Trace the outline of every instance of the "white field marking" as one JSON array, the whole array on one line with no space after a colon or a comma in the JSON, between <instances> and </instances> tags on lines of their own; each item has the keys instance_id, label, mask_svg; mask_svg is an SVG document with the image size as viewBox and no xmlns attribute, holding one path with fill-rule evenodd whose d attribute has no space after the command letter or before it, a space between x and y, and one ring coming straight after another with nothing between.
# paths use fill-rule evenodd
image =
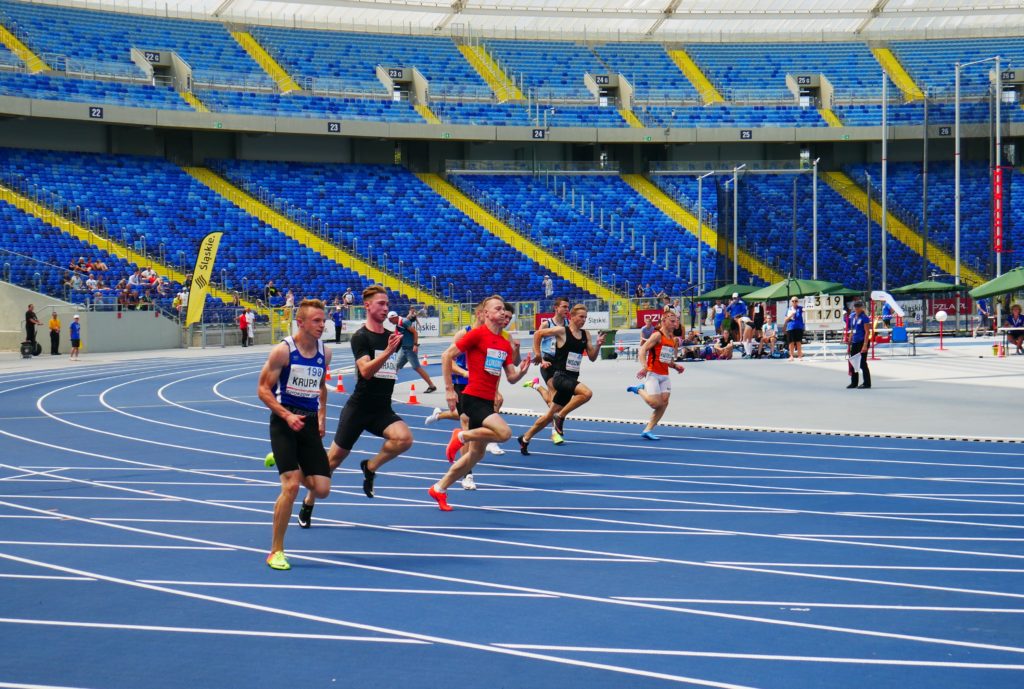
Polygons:
<instances>
[{"instance_id":1,"label":"white field marking","mask_svg":"<svg viewBox=\"0 0 1024 689\"><path fill-rule=\"evenodd\" d=\"M788 567L834 569L853 569L897 571L926 571L959 572L1008 573L1024 573L1024 569L1002 568L950 567L934 566L900 566L827 563L793 563L769 562L719 561L708 561L715 564L767 567Z\"/></svg>"},{"instance_id":2,"label":"white field marking","mask_svg":"<svg viewBox=\"0 0 1024 689\"><path fill-rule=\"evenodd\" d=\"M285 632L258 631L216 628L174 627L169 626L67 621L57 620L38 620L0 617L0 623L9 624L36 625L96 629L182 633L232 636L269 637L276 639L286 638L318 640L347 641L410 644L427 644L427 642L415 639L343 635L314 634L289 631Z\"/></svg>"},{"instance_id":3,"label":"white field marking","mask_svg":"<svg viewBox=\"0 0 1024 689\"><path fill-rule=\"evenodd\" d=\"M625 600L672 603L727 605L808 608L828 608L905 611L942 612L995 613L1004 614L1024 614L1024 608L947 607L943 606L920 606L828 603L816 602L754 601L749 600L721 599L705 599L621 596L616 598Z\"/></svg>"},{"instance_id":4,"label":"white field marking","mask_svg":"<svg viewBox=\"0 0 1024 689\"><path fill-rule=\"evenodd\" d=\"M6 514L0 514L0 518L13 519L57 520L61 520L59 516L52 516L48 517L39 515Z\"/></svg>"},{"instance_id":5,"label":"white field marking","mask_svg":"<svg viewBox=\"0 0 1024 689\"><path fill-rule=\"evenodd\" d=\"M389 525L397 529L417 529L445 531L495 531L528 532L572 533L597 534L663 535L680 536L733 536L724 532L719 533L680 531L676 532L660 530L612 529L572 529L521 527L452 526L426 525ZM688 527L677 527L682 529Z\"/></svg>"},{"instance_id":6,"label":"white field marking","mask_svg":"<svg viewBox=\"0 0 1024 689\"><path fill-rule=\"evenodd\" d=\"M591 662L513 649L505 649L495 646L365 624L242 601L123 579L0 553L2 558L77 575L92 576L103 581L163 593L309 621L383 634L419 641L545 661L572 666L603 670L624 674L725 689L754 689L745 686L648 671L621 666Z\"/></svg>"},{"instance_id":7,"label":"white field marking","mask_svg":"<svg viewBox=\"0 0 1024 689\"><path fill-rule=\"evenodd\" d=\"M288 554L338 555L343 556L374 556L404 558L417 558L422 557L456 559L485 559L508 560L544 561L587 562L640 563L657 564L656 560L647 558L589 557L510 555L497 555L473 553L465 554L447 553L392 552L320 549L289 549Z\"/></svg>"},{"instance_id":8,"label":"white field marking","mask_svg":"<svg viewBox=\"0 0 1024 689\"><path fill-rule=\"evenodd\" d=\"M272 486L254 483L222 482L204 481L156 481L152 480L148 481L130 480L101 480L97 482L115 485L132 485L173 486L177 485L186 486L221 487L244 488L275 488L279 489L280 485Z\"/></svg>"},{"instance_id":9,"label":"white field marking","mask_svg":"<svg viewBox=\"0 0 1024 689\"><path fill-rule=\"evenodd\" d=\"M161 545L126 544L94 543L72 542L0 540L0 545L29 546L84 548L138 549L166 550L209 551L220 551L231 550L231 546L183 546ZM63 519L74 519L74 517L62 515Z\"/></svg>"},{"instance_id":10,"label":"white field marking","mask_svg":"<svg viewBox=\"0 0 1024 689\"><path fill-rule=\"evenodd\" d=\"M985 517L1024 518L1024 514L1010 513L974 513L940 512L894 512L844 511L835 513L840 516L852 515L853 516L897 516L930 517L934 516L953 517Z\"/></svg>"},{"instance_id":11,"label":"white field marking","mask_svg":"<svg viewBox=\"0 0 1024 689\"><path fill-rule=\"evenodd\" d=\"M81 689L83 688L58 685L46 685L38 684L16 683L0 682L0 689Z\"/></svg>"},{"instance_id":12,"label":"white field marking","mask_svg":"<svg viewBox=\"0 0 1024 689\"><path fill-rule=\"evenodd\" d=\"M17 579L42 580L78 581L96 581L94 578L78 576L44 575L14 574L8 573L0 573L0 578Z\"/></svg>"},{"instance_id":13,"label":"white field marking","mask_svg":"<svg viewBox=\"0 0 1024 689\"><path fill-rule=\"evenodd\" d=\"M100 501L127 501L150 502L176 502L180 499L171 497L138 497L116 496L72 496L38 495L0 494L0 498L19 499L73 500ZM67 482L74 482L74 480L69 478Z\"/></svg>"},{"instance_id":14,"label":"white field marking","mask_svg":"<svg viewBox=\"0 0 1024 689\"><path fill-rule=\"evenodd\" d=\"M272 525L272 520L268 521L243 521L221 520L179 519L135 518L107 517L94 517L96 520L105 522L148 523L183 524L187 524L247 526L259 526L263 527Z\"/></svg>"},{"instance_id":15,"label":"white field marking","mask_svg":"<svg viewBox=\"0 0 1024 689\"><path fill-rule=\"evenodd\" d=\"M646 655L711 658L798 662L921 667L979 669L1024 670L1024 665L1012 664L978 663L946 661L926 661L895 659L779 655L694 651L624 648L614 648L525 644L494 644L498 647L529 650L613 654Z\"/></svg>"},{"instance_id":16,"label":"white field marking","mask_svg":"<svg viewBox=\"0 0 1024 689\"><path fill-rule=\"evenodd\" d=\"M621 600L616 599L464 579L333 560L327 560L306 555L296 557L338 566L436 580L482 586L507 591L547 594L574 600L603 603L618 603L685 614L842 633L875 637L888 638L993 650L1007 650L1024 653L1024 648L1006 647L963 641L910 635L758 617ZM221 546L225 544L207 540L99 522L89 518L68 515L68 519L177 540ZM802 573L789 572L790 575L839 581L847 581L933 590L942 589L947 591L968 593L972 591L913 584L907 584ZM785 570L768 570L715 565L699 562L661 559L662 562L776 574L784 574ZM510 544L509 542L460 536L454 536L461 539L489 541L493 543ZM990 595L1024 599L1024 595L990 592ZM42 510L8 503L0 504L35 512ZM244 546L229 546L241 551L263 552L255 548ZM574 549L545 546L534 546L549 550L570 551ZM21 558L0 553L0 557L25 561ZM113 488L96 484L110 489L131 491L126 488ZM191 500L198 503L211 504L207 501ZM74 479L88 485L87 480ZM595 551L580 551L591 554Z\"/></svg>"},{"instance_id":17,"label":"white field marking","mask_svg":"<svg viewBox=\"0 0 1024 689\"><path fill-rule=\"evenodd\" d=\"M557 596L544 594L482 591L466 591L435 589L403 589L368 587L357 587L314 585L301 585L225 582L190 581L139 579L143 583L188 586L228 588L244 588L329 591L401 594L443 595L481 597L540 598L557 598ZM289 554L296 551L288 550Z\"/></svg>"},{"instance_id":18,"label":"white field marking","mask_svg":"<svg viewBox=\"0 0 1024 689\"><path fill-rule=\"evenodd\" d=\"M823 534L778 534L782 536L791 536L799 538L823 538L836 539L859 538L872 538L886 540L926 540L959 541L1002 542L1024 542L1024 538L1000 537L965 537L943 536L911 536L889 535Z\"/></svg>"}]
</instances>

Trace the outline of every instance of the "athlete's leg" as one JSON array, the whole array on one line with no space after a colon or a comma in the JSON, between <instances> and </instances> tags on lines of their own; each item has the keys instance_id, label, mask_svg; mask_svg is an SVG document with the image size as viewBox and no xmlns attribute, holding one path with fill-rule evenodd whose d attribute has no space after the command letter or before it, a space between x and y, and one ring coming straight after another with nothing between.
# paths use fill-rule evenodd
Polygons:
<instances>
[{"instance_id":1,"label":"athlete's leg","mask_svg":"<svg viewBox=\"0 0 1024 689\"><path fill-rule=\"evenodd\" d=\"M564 408L560 405L552 404L544 414L538 418L527 432L522 435L520 440L521 444L529 443L531 439L552 422L554 415Z\"/></svg>"},{"instance_id":2,"label":"athlete's leg","mask_svg":"<svg viewBox=\"0 0 1024 689\"><path fill-rule=\"evenodd\" d=\"M590 401L593 395L592 391L585 384L578 383L574 391L573 396L569 402L560 411L555 413L563 419L571 412Z\"/></svg>"},{"instance_id":3,"label":"athlete's leg","mask_svg":"<svg viewBox=\"0 0 1024 689\"><path fill-rule=\"evenodd\" d=\"M451 465L445 475L434 487L435 491L443 493L454 483L470 472L483 456L486 445L489 441L506 442L513 434L504 419L499 414L492 414L485 419L481 427L463 432L463 437L467 450L463 456Z\"/></svg>"},{"instance_id":4,"label":"athlete's leg","mask_svg":"<svg viewBox=\"0 0 1024 689\"><path fill-rule=\"evenodd\" d=\"M350 454L350 450L345 449L332 442L327 454L329 470L332 475L345 458ZM310 508L314 505L317 498L326 496L317 495L316 491L309 485L308 481L303 481L304 485L309 489L303 501L303 505ZM309 477L312 478L326 478L328 489L330 485L330 477Z\"/></svg>"},{"instance_id":5,"label":"athlete's leg","mask_svg":"<svg viewBox=\"0 0 1024 689\"><path fill-rule=\"evenodd\" d=\"M652 415L644 430L646 432L653 431L664 415L667 409L669 400L670 393L665 393L650 396L656 403L653 407Z\"/></svg>"},{"instance_id":6,"label":"athlete's leg","mask_svg":"<svg viewBox=\"0 0 1024 689\"><path fill-rule=\"evenodd\" d=\"M280 474L281 491L275 503L274 509L271 553L284 551L284 537L294 504L303 476L301 470L293 470Z\"/></svg>"},{"instance_id":7,"label":"athlete's leg","mask_svg":"<svg viewBox=\"0 0 1024 689\"><path fill-rule=\"evenodd\" d=\"M383 433L385 441L380 450L375 456L367 461L367 469L376 472L386 463L409 449L413 443L412 433L404 421L396 421L386 427Z\"/></svg>"}]
</instances>

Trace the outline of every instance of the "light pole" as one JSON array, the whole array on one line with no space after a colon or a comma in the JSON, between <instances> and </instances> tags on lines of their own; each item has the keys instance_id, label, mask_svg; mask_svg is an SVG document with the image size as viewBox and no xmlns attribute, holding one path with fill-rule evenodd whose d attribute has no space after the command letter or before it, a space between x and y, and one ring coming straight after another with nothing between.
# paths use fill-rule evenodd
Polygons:
<instances>
[{"instance_id":1,"label":"light pole","mask_svg":"<svg viewBox=\"0 0 1024 689\"><path fill-rule=\"evenodd\" d=\"M813 256L812 271L812 279L818 280L818 203L817 198L818 176L818 167L820 157L814 160L812 164L812 173L813 177L812 186L812 252Z\"/></svg>"},{"instance_id":2,"label":"light pole","mask_svg":"<svg viewBox=\"0 0 1024 689\"><path fill-rule=\"evenodd\" d=\"M887 156L888 123L887 118L888 76L883 69L882 74L882 116L881 159L881 282L883 291L887 289Z\"/></svg>"},{"instance_id":3,"label":"light pole","mask_svg":"<svg viewBox=\"0 0 1024 689\"><path fill-rule=\"evenodd\" d=\"M704 285L702 263L703 216L702 195L703 178L704 179L714 174L713 170L698 177L698 205L697 209L698 221L698 229L697 238L698 242L697 249L697 280L699 293L704 292Z\"/></svg>"},{"instance_id":4,"label":"light pole","mask_svg":"<svg viewBox=\"0 0 1024 689\"><path fill-rule=\"evenodd\" d=\"M733 282L738 284L738 172L746 168L746 163L733 168L733 253Z\"/></svg>"}]
</instances>

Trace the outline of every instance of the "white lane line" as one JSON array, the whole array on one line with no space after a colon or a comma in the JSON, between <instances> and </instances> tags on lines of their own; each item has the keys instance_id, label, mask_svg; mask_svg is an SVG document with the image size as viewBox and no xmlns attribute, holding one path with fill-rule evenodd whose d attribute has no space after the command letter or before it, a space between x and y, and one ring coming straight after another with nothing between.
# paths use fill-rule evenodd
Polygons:
<instances>
[{"instance_id":1,"label":"white lane line","mask_svg":"<svg viewBox=\"0 0 1024 689\"><path fill-rule=\"evenodd\" d=\"M700 651L668 650L631 648L612 648L577 646L566 646L531 644L494 644L498 647L528 650L612 654L647 655L775 661L896 666L977 669L1024 670L1024 665L1012 664L980 663L945 661L923 661L904 659L861 658L755 654Z\"/></svg>"},{"instance_id":2,"label":"white lane line","mask_svg":"<svg viewBox=\"0 0 1024 689\"><path fill-rule=\"evenodd\" d=\"M612 598L549 590L431 574L343 561L331 560L305 555L297 557L321 563L370 571L495 588L499 590L546 594L574 600L610 604L620 604L706 617L872 637L906 640L934 644L1024 653L1023 648L863 629L808 623L697 609L621 600ZM90 524L98 524L112 528L194 543L230 547L240 551L263 553L258 548L220 543L213 541L113 524L98 522L87 517L67 515L68 519ZM786 571L711 565L707 563L662 559L662 562L777 574L787 573ZM942 587L863 580L884 585L963 592L970 591ZM791 575L843 581L860 581L852 578L789 572ZM9 503L0 503L11 507L38 512L38 509ZM1014 598L1024 598L1022 594L996 593L988 594ZM568 551L572 549L549 546L534 546L550 550ZM21 561L25 559L0 553L0 557L6 557ZM587 553L614 556L613 554L590 551L578 551ZM508 541L491 541L508 545ZM84 484L89 481L76 479ZM117 490L133 490L121 487ZM193 500L199 504L206 501Z\"/></svg>"},{"instance_id":3,"label":"white lane line","mask_svg":"<svg viewBox=\"0 0 1024 689\"><path fill-rule=\"evenodd\" d=\"M858 539L869 538L884 540L918 540L929 541L933 540L946 541L969 541L992 542L1024 542L1024 538L1008 537L967 537L945 536L922 536L884 535L850 534L798 534L778 534L782 536L790 536L798 538Z\"/></svg>"},{"instance_id":4,"label":"white lane line","mask_svg":"<svg viewBox=\"0 0 1024 689\"><path fill-rule=\"evenodd\" d=\"M766 601L722 599L617 596L616 599L645 602L749 606L761 606L787 608L795 608L806 610L823 608L905 611L991 613L1008 614L1024 614L1024 608L1005 608L938 606L892 605L872 604L855 604L808 602Z\"/></svg>"},{"instance_id":5,"label":"white lane line","mask_svg":"<svg viewBox=\"0 0 1024 689\"><path fill-rule=\"evenodd\" d=\"M187 586L235 588L248 588L294 590L302 590L402 594L442 595L482 597L537 598L557 598L557 596L543 594L485 591L471 591L432 589L407 589L310 585L267 584L257 583L221 582L183 581L169 580L139 579L141 583Z\"/></svg>"},{"instance_id":6,"label":"white lane line","mask_svg":"<svg viewBox=\"0 0 1024 689\"><path fill-rule=\"evenodd\" d=\"M141 589L294 618L415 640L545 661L572 666L603 670L634 676L638 676L723 689L755 689L747 686L718 682L603 663L598 663L514 649L505 649L495 646L360 623L226 598L123 579L40 561L31 560L0 552L0 558L83 576L91 576L103 581Z\"/></svg>"},{"instance_id":7,"label":"white lane line","mask_svg":"<svg viewBox=\"0 0 1024 689\"><path fill-rule=\"evenodd\" d=\"M337 550L325 549L289 549L288 554L338 555L345 556L349 555L416 558L422 557L435 558L470 559L481 559L541 561L588 562L621 563L638 563L657 564L658 560L649 558L589 557L549 556L511 555L498 555L471 553L467 554L451 553L390 552Z\"/></svg>"},{"instance_id":8,"label":"white lane line","mask_svg":"<svg viewBox=\"0 0 1024 689\"><path fill-rule=\"evenodd\" d=\"M471 532L475 531L516 532L539 532L573 534L614 534L647 535L691 536L732 536L733 534L722 532L667 531L662 530L618 529L581 529L559 528L521 527L476 526L412 525L392 524L388 527L398 529L409 529L445 531L464 531ZM262 504L273 504L273 502L263 502ZM677 527L683 529L688 527Z\"/></svg>"},{"instance_id":9,"label":"white lane line","mask_svg":"<svg viewBox=\"0 0 1024 689\"><path fill-rule=\"evenodd\" d=\"M0 540L0 545L56 547L83 548L141 549L164 550L213 551L227 551L234 550L229 546L183 546L161 545L127 544L71 542ZM64 516L65 519L71 518Z\"/></svg>"},{"instance_id":10,"label":"white lane line","mask_svg":"<svg viewBox=\"0 0 1024 689\"><path fill-rule=\"evenodd\" d=\"M61 685L46 685L40 684L14 683L4 682L0 681L0 689L84 689L79 687L73 687Z\"/></svg>"},{"instance_id":11,"label":"white lane line","mask_svg":"<svg viewBox=\"0 0 1024 689\"><path fill-rule=\"evenodd\" d=\"M14 579L47 580L76 581L96 581L95 579L87 577L73 576L47 575L14 574L8 573L0 573L0 578Z\"/></svg>"},{"instance_id":12,"label":"white lane line","mask_svg":"<svg viewBox=\"0 0 1024 689\"><path fill-rule=\"evenodd\" d=\"M41 620L0 617L0 623L33 626L51 626L77 628L180 633L233 636L266 637L279 640L283 638L342 641L428 645L428 642L415 639L344 635L315 634L290 631L262 631L216 628L182 627L169 626L68 621L64 620Z\"/></svg>"},{"instance_id":13,"label":"white lane line","mask_svg":"<svg viewBox=\"0 0 1024 689\"><path fill-rule=\"evenodd\" d=\"M833 569L852 569L898 571L930 571L953 572L1014 573L1024 573L1024 569L998 568L963 567L882 565L811 563L748 562L723 561L708 561L715 564L768 567L787 567Z\"/></svg>"},{"instance_id":14,"label":"white lane line","mask_svg":"<svg viewBox=\"0 0 1024 689\"><path fill-rule=\"evenodd\" d=\"M0 498L15 499L34 499L57 500L112 501L164 502L180 502L179 498L173 497L139 497L117 496L80 496L36 495L4 494L0 494ZM67 482L74 482L71 478ZM97 482L98 486L102 482Z\"/></svg>"}]
</instances>

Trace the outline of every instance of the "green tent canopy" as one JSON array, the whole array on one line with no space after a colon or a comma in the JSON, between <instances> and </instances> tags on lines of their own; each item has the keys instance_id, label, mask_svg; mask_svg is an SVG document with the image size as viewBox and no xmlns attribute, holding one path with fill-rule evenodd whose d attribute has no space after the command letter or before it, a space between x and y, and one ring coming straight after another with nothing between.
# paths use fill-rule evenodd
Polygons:
<instances>
[{"instance_id":1,"label":"green tent canopy","mask_svg":"<svg viewBox=\"0 0 1024 689\"><path fill-rule=\"evenodd\" d=\"M968 294L973 298L985 298L1018 291L1024 289L1024 266L1020 266L1010 271L971 290Z\"/></svg>"},{"instance_id":2,"label":"green tent canopy","mask_svg":"<svg viewBox=\"0 0 1024 689\"><path fill-rule=\"evenodd\" d=\"M735 293L744 296L759 289L758 287L733 283L717 288L694 298L698 300L728 299Z\"/></svg>"},{"instance_id":3,"label":"green tent canopy","mask_svg":"<svg viewBox=\"0 0 1024 689\"><path fill-rule=\"evenodd\" d=\"M827 294L836 296L851 297L862 296L865 294L865 290L860 290L844 287L839 287L841 288L827 290Z\"/></svg>"},{"instance_id":4,"label":"green tent canopy","mask_svg":"<svg viewBox=\"0 0 1024 689\"><path fill-rule=\"evenodd\" d=\"M830 294L834 290L842 289L841 283L817 280L787 278L782 281L747 294L745 298L751 301L763 301L785 299L795 296L800 297L818 294Z\"/></svg>"},{"instance_id":5,"label":"green tent canopy","mask_svg":"<svg viewBox=\"0 0 1024 689\"><path fill-rule=\"evenodd\" d=\"M931 280L924 281L910 284L889 290L891 294L931 294L962 291L966 291L968 287L962 284L958 285Z\"/></svg>"}]
</instances>

